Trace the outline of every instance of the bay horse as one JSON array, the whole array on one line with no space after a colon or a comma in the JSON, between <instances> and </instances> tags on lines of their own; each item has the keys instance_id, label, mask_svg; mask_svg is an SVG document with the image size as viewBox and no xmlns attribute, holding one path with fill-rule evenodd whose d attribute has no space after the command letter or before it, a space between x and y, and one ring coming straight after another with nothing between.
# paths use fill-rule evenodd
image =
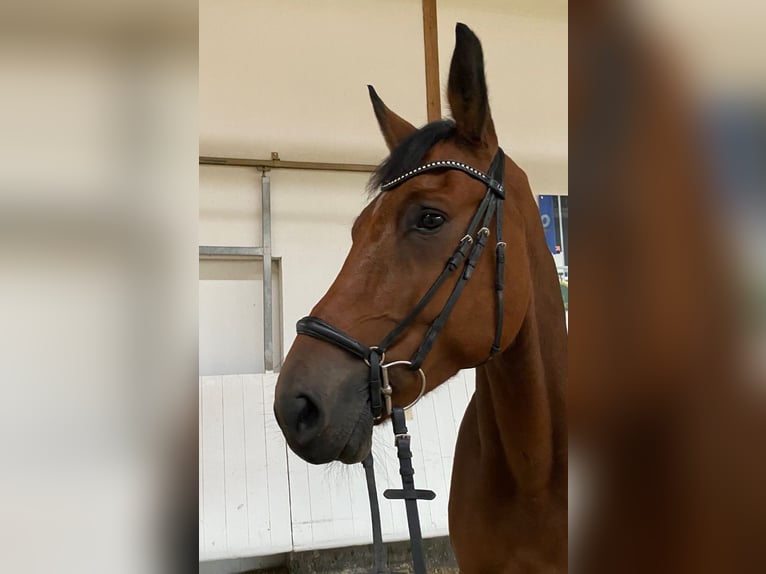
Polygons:
<instances>
[{"instance_id":1,"label":"bay horse","mask_svg":"<svg viewBox=\"0 0 766 574\"><path fill-rule=\"evenodd\" d=\"M462 369L476 367L476 388L459 429L449 499L449 534L461 572L467 573L565 572L567 563L567 432L565 402L567 350L564 308L555 265L546 243L539 213L525 172L500 149L490 111L481 44L469 27L458 23L447 92L453 120L436 121L418 129L386 107L373 88L369 87L373 110L390 154L373 175L371 185L382 189L357 217L352 228L352 247L333 285L299 326L299 333L286 358L276 385L275 416L293 452L312 464L338 460L349 464L361 462L371 450L372 426L387 418L390 408L381 411L380 396L371 392L373 375L384 351L374 345L384 339L386 360L403 363L424 376L420 379L403 367L391 371L391 401L400 407L411 403L422 392L434 389ZM441 279L458 256L458 278ZM491 245L483 256L471 254L484 244ZM476 231L482 213L484 226Z\"/></svg>"}]
</instances>

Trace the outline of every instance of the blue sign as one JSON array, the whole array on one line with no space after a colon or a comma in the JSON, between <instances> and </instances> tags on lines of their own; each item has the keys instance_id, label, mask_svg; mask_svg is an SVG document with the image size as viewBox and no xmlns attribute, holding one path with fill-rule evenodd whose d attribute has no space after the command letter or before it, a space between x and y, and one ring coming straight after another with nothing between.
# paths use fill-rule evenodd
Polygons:
<instances>
[{"instance_id":1,"label":"blue sign","mask_svg":"<svg viewBox=\"0 0 766 574\"><path fill-rule=\"evenodd\" d=\"M554 204L555 196L547 195L539 195L539 210L547 244L552 254L556 254L560 252L560 248L556 242L556 229L554 215Z\"/></svg>"}]
</instances>

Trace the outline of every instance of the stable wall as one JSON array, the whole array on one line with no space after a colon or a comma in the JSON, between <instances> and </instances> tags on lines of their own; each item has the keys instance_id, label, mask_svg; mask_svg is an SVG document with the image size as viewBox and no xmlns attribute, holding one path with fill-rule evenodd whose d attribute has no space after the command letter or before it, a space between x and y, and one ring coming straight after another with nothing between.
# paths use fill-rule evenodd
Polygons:
<instances>
[{"instance_id":1,"label":"stable wall","mask_svg":"<svg viewBox=\"0 0 766 574\"><path fill-rule=\"evenodd\" d=\"M377 164L387 153L369 104L366 83L373 83L389 106L417 126L426 122L421 4L419 0L294 2L227 0L200 1L200 155L266 158L275 150L283 160ZM491 102L497 131L504 149L527 171L535 194L567 194L567 48L566 3L560 1L507 3L496 1L461 2L442 0L438 4L441 83L444 91L454 39L454 22L463 20L477 32L484 46ZM296 320L307 313L330 285L350 246L350 225L366 201L366 174L272 170L273 256L280 259L282 328L277 330L277 349L290 349ZM260 173L254 168L200 166L200 245L260 245ZM217 328L202 312L200 330L205 343L201 374L214 374L212 355L231 354L231 340L203 335ZM201 292L207 302L230 300L226 282L216 287L206 283ZM246 334L242 352L249 352L262 335L255 331ZM233 357L229 364L248 364L245 357ZM443 111L447 114L446 95L442 96Z\"/></svg>"},{"instance_id":2,"label":"stable wall","mask_svg":"<svg viewBox=\"0 0 766 574\"><path fill-rule=\"evenodd\" d=\"M426 123L423 38L420 0L359 1L355 0L290 1L201 0L200 5L200 155L270 158L271 151L279 151L281 159L375 164L387 154L369 104L366 84L373 84L389 107L416 126ZM456 21L463 21L477 33L483 43L494 121L503 147L528 171L536 194L565 194L567 190L567 89L567 3L562 0L507 2L496 0L461 1L438 0L439 55L443 114L448 115L445 91Z\"/></svg>"}]
</instances>

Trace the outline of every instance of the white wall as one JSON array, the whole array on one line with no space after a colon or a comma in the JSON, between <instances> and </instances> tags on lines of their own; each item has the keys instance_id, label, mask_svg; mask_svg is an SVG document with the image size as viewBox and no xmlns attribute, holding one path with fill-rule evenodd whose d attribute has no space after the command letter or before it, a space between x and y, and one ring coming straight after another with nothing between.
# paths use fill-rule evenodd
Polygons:
<instances>
[{"instance_id":1,"label":"white wall","mask_svg":"<svg viewBox=\"0 0 766 574\"><path fill-rule=\"evenodd\" d=\"M295 336L295 322L306 315L327 289L340 268L350 246L350 226L366 201L365 185L368 174L273 170L271 174L272 240L272 255L280 260L279 274L281 302L281 349L288 350ZM199 245L260 245L260 177L256 169L209 166L200 166L200 218ZM212 322L205 319L217 313L235 314L238 303L224 296L220 289L212 293L202 281L200 289L200 335L201 357L228 356L249 352L249 340L239 340L240 351L233 351L231 347L236 341L211 337L205 331ZM229 170L252 172L252 181L243 175L240 187L230 187ZM246 300L240 299L243 321L250 321L245 316L253 316ZM254 295L253 302L260 305L260 295ZM201 262L202 273L205 262Z\"/></svg>"},{"instance_id":2,"label":"white wall","mask_svg":"<svg viewBox=\"0 0 766 574\"><path fill-rule=\"evenodd\" d=\"M463 22L475 31L482 43L492 115L501 146L528 173L534 194L566 195L568 191L568 49L567 0L513 0L481 0L474 2L459 0L438 0L439 59L443 90L442 104L443 114L448 115L446 84L454 42L454 27L456 22Z\"/></svg>"},{"instance_id":3,"label":"white wall","mask_svg":"<svg viewBox=\"0 0 766 574\"><path fill-rule=\"evenodd\" d=\"M417 126L426 122L421 0L360 1L356 0L291 1L201 0L200 5L200 154L268 158L271 151L279 151L281 159L377 163L386 152L370 107L366 84L373 84L389 107ZM438 0L440 77L444 93L454 39L454 25L459 20L469 25L479 36L484 47L492 109L501 144L528 172L536 194L565 194L567 190L568 90L567 3L563 0L525 0L510 2L498 0ZM447 114L446 94L442 94L443 112Z\"/></svg>"},{"instance_id":4,"label":"white wall","mask_svg":"<svg viewBox=\"0 0 766 574\"><path fill-rule=\"evenodd\" d=\"M360 1L352 0L282 2L274 0L203 0L200 4L200 154L265 158L277 150L282 159L376 163L387 154L368 101L366 83L374 83L389 106L417 125L426 122L421 5L419 0ZM444 88L454 41L454 23L461 20L474 28L484 45L493 114L502 145L528 171L535 194L567 194L567 48L566 3L559 0L513 2L439 0L440 73ZM366 174L273 170L272 177L274 255L281 258L282 311L284 323L282 349L290 349L296 320L307 313L331 283L350 245L350 225L365 203ZM200 165L200 245L260 245L260 175L256 169ZM231 353L231 341L202 336L211 353ZM447 115L446 93L442 105Z\"/></svg>"},{"instance_id":5,"label":"white wall","mask_svg":"<svg viewBox=\"0 0 766 574\"><path fill-rule=\"evenodd\" d=\"M279 0L200 0L200 152L204 155L229 155L268 158L271 151L279 151L282 159L376 163L385 154L368 101L366 84L374 83L385 97L394 98L397 108L417 125L425 122L425 89L423 79L423 50L420 0L359 1L355 0L294 0L287 2Z\"/></svg>"},{"instance_id":6,"label":"white wall","mask_svg":"<svg viewBox=\"0 0 766 574\"><path fill-rule=\"evenodd\" d=\"M199 267L199 374L203 376L264 372L263 289L262 261L250 260L201 260ZM273 336L272 347L276 358L282 357L281 276L279 260L272 261L272 314Z\"/></svg>"}]
</instances>

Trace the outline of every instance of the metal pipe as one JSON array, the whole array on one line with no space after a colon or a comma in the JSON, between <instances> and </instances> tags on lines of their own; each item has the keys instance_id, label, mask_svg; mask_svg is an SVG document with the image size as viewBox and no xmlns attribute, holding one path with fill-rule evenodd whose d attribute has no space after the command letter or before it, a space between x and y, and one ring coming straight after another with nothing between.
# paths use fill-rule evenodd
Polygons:
<instances>
[{"instance_id":1,"label":"metal pipe","mask_svg":"<svg viewBox=\"0 0 766 574\"><path fill-rule=\"evenodd\" d=\"M273 312L271 233L270 178L266 173L271 169L288 169L345 172L373 172L378 166L369 164L287 161L280 160L274 151L271 160L206 156L199 156L199 165L211 165L249 167L259 168L262 172L261 180L262 198L262 247L199 246L200 258L220 258L224 259L241 258L262 258L263 280L263 299L264 369L268 372L274 370L275 364L274 351Z\"/></svg>"},{"instance_id":2,"label":"metal pipe","mask_svg":"<svg viewBox=\"0 0 766 574\"><path fill-rule=\"evenodd\" d=\"M199 257L203 259L218 259L261 258L263 255L263 249L259 247L221 246L199 246Z\"/></svg>"},{"instance_id":3,"label":"metal pipe","mask_svg":"<svg viewBox=\"0 0 766 574\"><path fill-rule=\"evenodd\" d=\"M253 167L271 169L294 169L326 171L355 172L373 172L378 166L370 164L339 163L317 162L285 161L277 159L273 160L219 157L209 156L199 156L199 164L204 165L215 165L249 167Z\"/></svg>"},{"instance_id":4,"label":"metal pipe","mask_svg":"<svg viewBox=\"0 0 766 574\"><path fill-rule=\"evenodd\" d=\"M272 372L274 368L273 329L272 296L272 266L271 243L271 215L270 192L270 178L267 174L268 168L263 168L261 179L262 203L262 247L263 257L262 261L263 269L263 322L264 344L264 368L266 372Z\"/></svg>"}]
</instances>

